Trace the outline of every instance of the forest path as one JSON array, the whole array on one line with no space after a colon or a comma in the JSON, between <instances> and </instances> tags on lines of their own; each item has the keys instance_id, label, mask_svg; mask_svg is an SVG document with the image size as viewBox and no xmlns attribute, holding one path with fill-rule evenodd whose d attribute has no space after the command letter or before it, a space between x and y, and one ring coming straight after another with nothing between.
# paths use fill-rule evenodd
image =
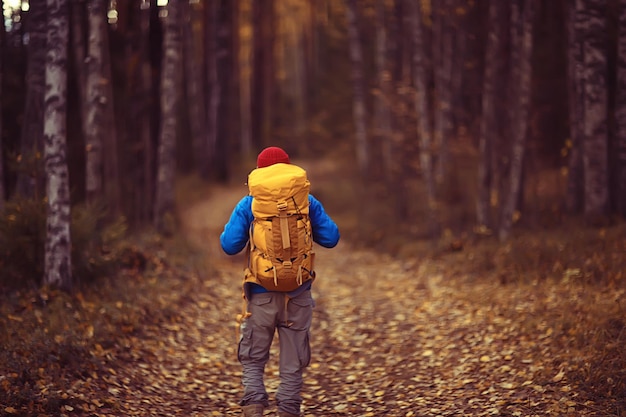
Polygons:
<instances>
[{"instance_id":1,"label":"forest path","mask_svg":"<svg viewBox=\"0 0 626 417\"><path fill-rule=\"evenodd\" d=\"M563 368L569 365L552 356L559 348L550 330L536 315L522 288L477 284L472 287L446 279L446 264L438 262L399 261L373 251L355 250L343 240L335 249L316 248L318 277L313 290L316 305L312 330L312 362L305 375L303 416L456 416L460 415L493 416L595 415L579 399L564 377ZM234 206L247 190L243 184L239 187L214 187L208 197L185 210L182 216L187 233L193 242L206 249L208 261L218 270L218 276L203 276L206 291L195 294L200 301L181 312L197 336L194 342L176 346L187 351L175 354L186 363L179 363L199 400L186 413L193 415L239 415L240 369L236 359L235 315L241 310L240 279L245 260L242 255L227 257L219 248L218 237ZM272 400L278 382L277 349L274 344L266 375L266 384ZM306 166L311 178L323 178L322 167ZM525 312L526 320L521 320L510 312ZM274 416L274 403L265 413ZM194 357L196 366L187 363Z\"/></svg>"}]
</instances>

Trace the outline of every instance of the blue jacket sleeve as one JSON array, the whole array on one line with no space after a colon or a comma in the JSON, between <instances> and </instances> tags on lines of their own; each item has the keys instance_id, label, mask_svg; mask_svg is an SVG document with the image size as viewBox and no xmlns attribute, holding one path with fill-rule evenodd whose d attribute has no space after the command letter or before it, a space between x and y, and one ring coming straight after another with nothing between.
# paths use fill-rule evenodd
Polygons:
<instances>
[{"instance_id":1,"label":"blue jacket sleeve","mask_svg":"<svg viewBox=\"0 0 626 417\"><path fill-rule=\"evenodd\" d=\"M220 240L221 246L224 252L229 255L233 255L238 253L245 248L249 238L249 231L253 218L251 207L252 197L248 195L241 199L234 209L229 220L220 236Z\"/></svg>"},{"instance_id":2,"label":"blue jacket sleeve","mask_svg":"<svg viewBox=\"0 0 626 417\"><path fill-rule=\"evenodd\" d=\"M313 196L309 194L309 213L313 235L313 240L322 246L329 248L336 246L340 238L340 234L337 226L335 223L325 211L322 204Z\"/></svg>"}]
</instances>

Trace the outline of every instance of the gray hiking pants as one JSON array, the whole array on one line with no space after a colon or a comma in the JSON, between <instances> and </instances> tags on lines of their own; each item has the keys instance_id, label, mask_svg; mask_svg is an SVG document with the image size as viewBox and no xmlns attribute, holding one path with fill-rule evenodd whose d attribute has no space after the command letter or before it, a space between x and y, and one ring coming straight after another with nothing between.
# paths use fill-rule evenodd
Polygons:
<instances>
[{"instance_id":1,"label":"gray hiking pants","mask_svg":"<svg viewBox=\"0 0 626 417\"><path fill-rule=\"evenodd\" d=\"M310 351L309 336L314 302L311 295L311 291L307 290L292 298L288 298L285 293L273 292L253 294L248 304L248 310L252 315L241 323L241 334L238 351L238 358L243 367L242 382L245 390L240 405L258 403L268 406L268 395L263 381L265 366L269 358L270 349L275 331L278 331L280 355L279 360L280 383L276 395L279 410L296 415L300 415L303 370L309 365L311 355Z\"/></svg>"}]
</instances>

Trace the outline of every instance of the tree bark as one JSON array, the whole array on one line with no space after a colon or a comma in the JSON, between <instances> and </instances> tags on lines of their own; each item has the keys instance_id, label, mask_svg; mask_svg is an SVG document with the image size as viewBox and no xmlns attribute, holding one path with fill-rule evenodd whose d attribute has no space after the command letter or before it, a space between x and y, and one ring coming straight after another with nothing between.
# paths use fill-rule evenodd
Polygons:
<instances>
[{"instance_id":1,"label":"tree bark","mask_svg":"<svg viewBox=\"0 0 626 417\"><path fill-rule=\"evenodd\" d=\"M3 115L0 110L0 213L3 210L6 196L5 193L4 166L4 148L2 131L3 133ZM4 59L5 51L5 37L6 31L4 17L0 23L0 109L3 109L2 91L4 67L5 57ZM4 4L3 0L0 0L0 10L4 10Z\"/></svg>"},{"instance_id":2,"label":"tree bark","mask_svg":"<svg viewBox=\"0 0 626 417\"><path fill-rule=\"evenodd\" d=\"M446 175L449 156L448 142L452 133L452 73L453 55L454 23L455 17L453 3L449 0L437 1L437 10L433 11L436 24L435 40L434 44L440 56L434 71L435 77L436 97L434 135L433 147L437 156L434 171L436 184L442 184Z\"/></svg>"},{"instance_id":3,"label":"tree bark","mask_svg":"<svg viewBox=\"0 0 626 417\"><path fill-rule=\"evenodd\" d=\"M420 149L420 162L422 175L426 189L426 198L431 228L430 233L432 237L438 236L440 230L439 221L437 214L437 204L435 192L435 185L433 172L432 155L432 131L430 126L431 114L430 107L428 101L427 76L424 47L422 15L421 5L416 2L411 2L412 6L411 15L412 19L413 57L413 77L415 92L415 110L417 114L417 126Z\"/></svg>"},{"instance_id":4,"label":"tree bark","mask_svg":"<svg viewBox=\"0 0 626 417\"><path fill-rule=\"evenodd\" d=\"M584 6L581 18L585 20L583 43L584 81L584 114L583 121L584 127L583 158L585 192L584 205L584 213L586 218L591 221L596 221L608 213L609 200L608 159L607 77L606 34L607 29L606 18L606 0L576 0L583 1Z\"/></svg>"},{"instance_id":5,"label":"tree bark","mask_svg":"<svg viewBox=\"0 0 626 417\"><path fill-rule=\"evenodd\" d=\"M166 7L167 13L164 23L164 41L163 46L164 54L161 78L161 122L157 168L158 172L155 205L155 225L157 230L162 233L171 233L175 214L175 199L174 186L176 170L176 144L177 114L180 95L181 46L181 39L179 17L179 3L169 2Z\"/></svg>"},{"instance_id":6,"label":"tree bark","mask_svg":"<svg viewBox=\"0 0 626 417\"><path fill-rule=\"evenodd\" d=\"M616 191L617 199L617 210L622 216L626 218L626 0L620 0L618 47L617 78L617 89L616 112L615 116L617 128L616 131L617 187Z\"/></svg>"},{"instance_id":7,"label":"tree bark","mask_svg":"<svg viewBox=\"0 0 626 417\"><path fill-rule=\"evenodd\" d=\"M73 287L72 276L70 222L70 194L66 144L67 82L68 7L67 0L47 0L48 12L47 40L48 50L46 55L45 76L44 141L44 157L47 182L46 192L47 196L47 219L45 253L45 265L44 284L57 286L68 291Z\"/></svg>"},{"instance_id":8,"label":"tree bark","mask_svg":"<svg viewBox=\"0 0 626 417\"><path fill-rule=\"evenodd\" d=\"M528 127L528 121L532 72L531 61L533 41L533 27L535 0L513 0L512 5L511 39L512 63L512 81L515 100L511 107L511 114L510 118L512 143L510 160L509 185L509 192L504 198L501 214L501 220L499 230L499 237L501 241L507 240L509 236L520 195L523 172L523 165Z\"/></svg>"},{"instance_id":9,"label":"tree bark","mask_svg":"<svg viewBox=\"0 0 626 417\"><path fill-rule=\"evenodd\" d=\"M199 52L193 29L197 20L197 14L192 12L190 3L184 0L181 4L182 13L183 45L183 57L185 76L185 83L187 103L189 110L189 121L193 154L195 158L195 165L198 170L205 162L207 157L206 142L206 125L204 122L206 112L201 88L202 82L201 67L197 57L202 56Z\"/></svg>"},{"instance_id":10,"label":"tree bark","mask_svg":"<svg viewBox=\"0 0 626 417\"><path fill-rule=\"evenodd\" d=\"M378 83L378 95L376 98L376 113L377 135L381 144L383 167L383 175L386 183L391 186L395 179L393 174L394 166L394 151L393 134L391 124L391 74L389 66L388 51L388 39L385 6L384 0L378 0L376 4L377 19L376 32L376 64Z\"/></svg>"},{"instance_id":11,"label":"tree bark","mask_svg":"<svg viewBox=\"0 0 626 417\"><path fill-rule=\"evenodd\" d=\"M485 74L483 78L482 107L482 115L480 123L478 175L478 188L476 208L477 222L478 226L488 229L494 229L493 220L490 215L491 192L493 185L493 174L492 165L494 146L499 129L497 120L499 112L497 108L497 80L502 77L506 66L503 51L503 34L505 27L504 16L507 10L505 2L497 0L491 0L489 4L489 28L487 40L485 66Z\"/></svg>"},{"instance_id":12,"label":"tree bark","mask_svg":"<svg viewBox=\"0 0 626 417\"><path fill-rule=\"evenodd\" d=\"M350 57L352 62L353 100L353 119L355 127L356 141L356 155L358 170L363 181L367 180L369 173L369 147L366 123L365 86L363 71L363 61L361 44L358 25L357 10L357 4L356 0L347 0L346 5L346 11L348 23L348 36Z\"/></svg>"},{"instance_id":13,"label":"tree bark","mask_svg":"<svg viewBox=\"0 0 626 417\"><path fill-rule=\"evenodd\" d=\"M582 41L584 21L578 9L583 3L571 0L568 4L568 20L567 24L568 32L568 87L569 95L568 99L569 117L570 139L568 146L569 156L568 165L567 189L565 203L568 213L580 213L583 208L584 197L582 151L582 146L584 135L582 120L584 115L583 98L584 83Z\"/></svg>"},{"instance_id":14,"label":"tree bark","mask_svg":"<svg viewBox=\"0 0 626 417\"><path fill-rule=\"evenodd\" d=\"M28 33L26 85L26 101L23 119L20 149L20 167L18 171L16 190L17 194L27 198L40 198L40 189L39 184L41 175L39 154L42 149L43 122L46 45L46 0L32 0L30 4L30 9L26 22L26 29Z\"/></svg>"},{"instance_id":15,"label":"tree bark","mask_svg":"<svg viewBox=\"0 0 626 417\"><path fill-rule=\"evenodd\" d=\"M200 170L202 178L209 178L212 169L214 165L217 145L220 119L218 117L219 108L220 92L221 87L218 81L217 58L218 45L217 40L217 27L218 23L217 18L217 2L209 2L205 4L206 22L205 44L207 45L206 63L207 69L206 73L207 77L208 100L207 113L207 152L206 159Z\"/></svg>"},{"instance_id":16,"label":"tree bark","mask_svg":"<svg viewBox=\"0 0 626 417\"><path fill-rule=\"evenodd\" d=\"M105 78L103 72L103 35L105 28L105 9L104 0L91 0L87 3L89 27L86 90L87 97L86 120L87 132L86 139L86 164L85 168L86 180L86 193L87 201L90 205L103 198L103 151L104 119L106 99L104 92Z\"/></svg>"}]
</instances>

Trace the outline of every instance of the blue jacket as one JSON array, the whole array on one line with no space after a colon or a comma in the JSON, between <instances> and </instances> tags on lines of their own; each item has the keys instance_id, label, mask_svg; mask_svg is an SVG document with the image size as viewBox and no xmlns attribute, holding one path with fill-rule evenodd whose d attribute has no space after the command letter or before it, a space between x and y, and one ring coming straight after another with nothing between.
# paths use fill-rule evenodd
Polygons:
<instances>
[{"instance_id":1,"label":"blue jacket","mask_svg":"<svg viewBox=\"0 0 626 417\"><path fill-rule=\"evenodd\" d=\"M221 246L225 253L231 255L237 254L245 248L249 238L249 231L254 217L251 209L253 197L248 195L241 199L234 209L229 220L220 236L220 240ZM322 205L316 198L309 194L309 214L314 242L324 247L329 248L336 246L339 240L340 236L338 228L335 223L325 211ZM255 288L250 290L254 293L263 292L267 291L262 287L254 284Z\"/></svg>"}]
</instances>

